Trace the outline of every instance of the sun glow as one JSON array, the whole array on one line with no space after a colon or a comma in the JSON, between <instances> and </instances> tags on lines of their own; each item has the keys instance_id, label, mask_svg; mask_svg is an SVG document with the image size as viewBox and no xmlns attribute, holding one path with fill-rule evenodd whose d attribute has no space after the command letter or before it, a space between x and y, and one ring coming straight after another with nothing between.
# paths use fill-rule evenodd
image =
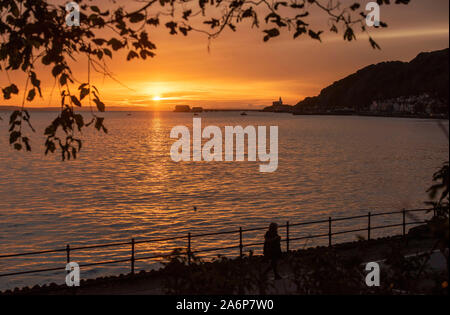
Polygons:
<instances>
[{"instance_id":1,"label":"sun glow","mask_svg":"<svg viewBox=\"0 0 450 315\"><path fill-rule=\"evenodd\" d=\"M163 98L157 95L158 96L155 96L151 99L154 101L159 101L163 99Z\"/></svg>"}]
</instances>

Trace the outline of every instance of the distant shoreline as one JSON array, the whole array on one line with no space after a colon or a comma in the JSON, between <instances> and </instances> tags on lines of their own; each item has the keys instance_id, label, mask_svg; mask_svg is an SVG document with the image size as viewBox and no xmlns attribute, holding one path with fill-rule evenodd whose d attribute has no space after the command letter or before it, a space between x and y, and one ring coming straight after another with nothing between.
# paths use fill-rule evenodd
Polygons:
<instances>
[{"instance_id":1,"label":"distant shoreline","mask_svg":"<svg viewBox=\"0 0 450 315\"><path fill-rule=\"evenodd\" d=\"M369 113L333 113L301 113L303 114L295 113L291 113L295 116L350 116L371 117L375 117L398 118L403 118L426 119L434 119L447 120L450 118L447 116L431 116L423 115L403 114L399 114Z\"/></svg>"},{"instance_id":2,"label":"distant shoreline","mask_svg":"<svg viewBox=\"0 0 450 315\"><path fill-rule=\"evenodd\" d=\"M107 107L106 112L175 112L172 110L154 110L147 108L143 109L137 108L132 108L116 107L110 106L112 107ZM263 109L245 109L223 108L217 109L203 109L203 112L261 112ZM25 109L31 112L55 112L60 111L60 107L29 107ZM14 106L0 106L0 111L9 111L20 110L22 107ZM85 112L89 112L92 110L86 107L77 108L78 111Z\"/></svg>"},{"instance_id":3,"label":"distant shoreline","mask_svg":"<svg viewBox=\"0 0 450 315\"><path fill-rule=\"evenodd\" d=\"M354 112L350 113L346 112L338 113L340 112L328 112L306 113L298 113L287 111L271 111L260 109L203 109L203 112L257 112L281 114L290 114L294 116L349 116L372 117L401 118L426 119L430 119L449 120L448 115L441 115L443 116L436 115L432 116L395 113L374 113L364 112L358 113ZM175 112L171 110L162 110L140 109L110 108L105 112L160 112L183 113L193 114L193 112ZM45 108L25 108L31 112L59 112L59 108L55 107L49 107ZM4 111L4 112L16 110L20 110L20 107L10 106L0 106L0 111ZM90 112L90 109L86 108L80 108L79 111L84 112Z\"/></svg>"}]
</instances>

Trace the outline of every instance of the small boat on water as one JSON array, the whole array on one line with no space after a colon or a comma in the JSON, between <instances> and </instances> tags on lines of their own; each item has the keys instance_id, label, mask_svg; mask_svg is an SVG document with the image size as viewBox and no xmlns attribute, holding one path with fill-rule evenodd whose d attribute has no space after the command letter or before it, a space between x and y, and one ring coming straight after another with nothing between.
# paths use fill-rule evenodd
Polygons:
<instances>
[{"instance_id":1,"label":"small boat on water","mask_svg":"<svg viewBox=\"0 0 450 315\"><path fill-rule=\"evenodd\" d=\"M242 116L246 116L248 114L246 112L242 112L240 115Z\"/></svg>"}]
</instances>

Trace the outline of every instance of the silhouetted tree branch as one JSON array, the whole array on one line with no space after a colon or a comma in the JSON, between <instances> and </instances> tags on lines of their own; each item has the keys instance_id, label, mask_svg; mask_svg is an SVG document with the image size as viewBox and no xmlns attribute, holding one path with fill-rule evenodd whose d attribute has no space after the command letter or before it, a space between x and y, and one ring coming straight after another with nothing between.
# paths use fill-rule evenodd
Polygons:
<instances>
[{"instance_id":1,"label":"silhouetted tree branch","mask_svg":"<svg viewBox=\"0 0 450 315\"><path fill-rule=\"evenodd\" d=\"M79 134L85 127L91 126L100 131L107 132L101 113L105 111L105 105L101 100L99 91L91 81L91 69L111 78L105 59L112 58L115 52L126 51L126 60L154 58L156 46L149 38L149 28L163 25L172 35L181 34L187 37L191 31L203 33L211 40L217 37L226 29L237 30L237 25L243 23L262 30L264 42L278 36L283 32L290 33L295 38L306 36L320 41L324 30L316 30L309 22L312 10L320 10L328 16L331 32L337 33L342 32L344 40L351 41L356 39L354 27L359 26L362 33L368 33L364 23L366 13L357 0L350 7L335 1L303 0L273 1L265 0L131 0L127 5L116 5L116 0L102 1L102 6L91 0L76 0L80 7L80 26L67 26L65 5L55 5L46 0L3 0L0 4L0 70L7 75L9 85L2 88L4 100L20 93L18 82L13 82L9 73L23 72L27 76L21 108L10 115L10 143L17 150L31 150L30 142L22 127L24 122L33 130L25 103L33 101L38 93L42 98L41 84L36 68L37 63L42 63L55 79L60 90L61 104L60 112L45 130L46 140L46 153L53 153L60 147L62 160L76 157L82 146ZM79 82L72 71L70 61L82 59L87 59L88 77ZM75 110L84 103L92 108L90 122L85 122L84 117ZM379 48L378 44L369 36L370 45L374 48ZM394 4L408 4L410 0L396 0ZM390 4L390 0L378 0L378 4ZM258 17L263 17L264 28ZM380 27L386 27L386 23L381 23Z\"/></svg>"}]
</instances>

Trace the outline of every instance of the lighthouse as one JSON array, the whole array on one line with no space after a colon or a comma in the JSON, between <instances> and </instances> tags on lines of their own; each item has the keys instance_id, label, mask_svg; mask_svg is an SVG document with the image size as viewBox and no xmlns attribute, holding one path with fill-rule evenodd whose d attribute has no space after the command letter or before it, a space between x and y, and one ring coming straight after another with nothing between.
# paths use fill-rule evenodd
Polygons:
<instances>
[{"instance_id":1,"label":"lighthouse","mask_svg":"<svg viewBox=\"0 0 450 315\"><path fill-rule=\"evenodd\" d=\"M281 96L280 96L278 101L274 101L273 104L273 106L276 106L283 105L282 99Z\"/></svg>"}]
</instances>

